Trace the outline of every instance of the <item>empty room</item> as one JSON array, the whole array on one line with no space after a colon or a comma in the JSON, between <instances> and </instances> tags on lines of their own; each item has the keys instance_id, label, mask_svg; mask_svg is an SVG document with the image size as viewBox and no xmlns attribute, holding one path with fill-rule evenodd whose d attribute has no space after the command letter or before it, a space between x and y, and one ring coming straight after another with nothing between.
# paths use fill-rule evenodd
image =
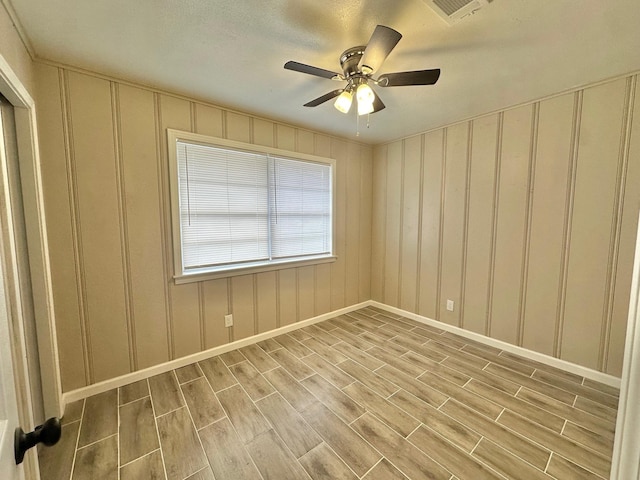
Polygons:
<instances>
[{"instance_id":1,"label":"empty room","mask_svg":"<svg viewBox=\"0 0 640 480\"><path fill-rule=\"evenodd\" d=\"M277 0L267 1L183 0L1 0L0 13L0 248L0 478L10 480L317 480L640 479L640 258L636 258L640 204L640 7L635 0L566 2L554 0Z\"/></svg>"}]
</instances>

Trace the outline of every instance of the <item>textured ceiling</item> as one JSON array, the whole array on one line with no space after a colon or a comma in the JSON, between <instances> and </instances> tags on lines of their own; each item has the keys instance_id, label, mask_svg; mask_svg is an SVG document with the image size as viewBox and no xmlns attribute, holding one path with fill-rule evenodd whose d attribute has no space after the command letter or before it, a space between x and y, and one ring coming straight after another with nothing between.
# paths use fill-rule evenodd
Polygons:
<instances>
[{"instance_id":1,"label":"textured ceiling","mask_svg":"<svg viewBox=\"0 0 640 480\"><path fill-rule=\"evenodd\" d=\"M376 88L388 108L370 116L369 128L365 117L359 118L360 141L381 143L625 73L640 70L640 6L637 0L495 0L477 13L450 27L421 0L75 0L12 0L12 7L36 56L203 99L229 108L355 139L357 126L355 113L341 114L328 102L316 108L304 108L303 103L339 87L340 83L282 69L288 59L339 72L339 55L347 48L367 42L377 23L391 26L404 36L378 73L420 69L442 68L441 80L434 86Z\"/></svg>"}]
</instances>

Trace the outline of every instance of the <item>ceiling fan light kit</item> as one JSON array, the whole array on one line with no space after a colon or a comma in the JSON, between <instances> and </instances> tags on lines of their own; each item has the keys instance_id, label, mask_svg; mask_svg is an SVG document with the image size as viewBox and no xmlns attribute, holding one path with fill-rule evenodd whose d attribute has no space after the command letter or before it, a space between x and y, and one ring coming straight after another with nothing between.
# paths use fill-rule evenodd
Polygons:
<instances>
[{"instance_id":1,"label":"ceiling fan light kit","mask_svg":"<svg viewBox=\"0 0 640 480\"><path fill-rule=\"evenodd\" d=\"M373 102L369 103L361 102L359 100L358 105L358 114L359 116L368 114L373 113L374 109Z\"/></svg>"},{"instance_id":2,"label":"ceiling fan light kit","mask_svg":"<svg viewBox=\"0 0 640 480\"><path fill-rule=\"evenodd\" d=\"M336 109L343 113L348 113L350 109L352 104L353 96L352 92L348 90L344 90L338 97L335 102L334 105Z\"/></svg>"},{"instance_id":3,"label":"ceiling fan light kit","mask_svg":"<svg viewBox=\"0 0 640 480\"><path fill-rule=\"evenodd\" d=\"M336 109L345 114L349 112L353 101L353 94L355 90L358 109L358 116L377 112L385 108L384 103L369 84L385 87L417 85L432 85L436 83L440 74L440 69L421 70L383 74L377 79L372 76L380 68L387 57L402 37L400 33L389 27L379 24L375 29L367 45L352 47L343 52L340 58L340 63L343 73L338 73L293 61L286 62L283 68L337 81L347 81L346 87L326 94L305 104L304 107L315 107L338 96L334 104Z\"/></svg>"},{"instance_id":4,"label":"ceiling fan light kit","mask_svg":"<svg viewBox=\"0 0 640 480\"><path fill-rule=\"evenodd\" d=\"M373 104L374 98L375 100L375 95L373 91L370 86L366 83L361 83L358 87L356 93L358 103Z\"/></svg>"}]
</instances>

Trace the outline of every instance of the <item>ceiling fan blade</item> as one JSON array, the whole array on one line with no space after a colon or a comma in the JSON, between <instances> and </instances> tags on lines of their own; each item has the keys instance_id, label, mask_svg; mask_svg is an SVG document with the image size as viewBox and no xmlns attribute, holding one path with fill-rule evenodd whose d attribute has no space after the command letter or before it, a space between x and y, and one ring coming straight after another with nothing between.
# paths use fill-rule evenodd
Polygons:
<instances>
[{"instance_id":1,"label":"ceiling fan blade","mask_svg":"<svg viewBox=\"0 0 640 480\"><path fill-rule=\"evenodd\" d=\"M385 108L385 105L375 91L374 92L375 98L373 104L373 111L370 113L375 113Z\"/></svg>"},{"instance_id":2,"label":"ceiling fan blade","mask_svg":"<svg viewBox=\"0 0 640 480\"><path fill-rule=\"evenodd\" d=\"M284 68L290 70L299 72L324 78L342 80L343 76L335 72L330 71L293 61L289 61L285 63Z\"/></svg>"},{"instance_id":3,"label":"ceiling fan blade","mask_svg":"<svg viewBox=\"0 0 640 480\"><path fill-rule=\"evenodd\" d=\"M345 89L338 89L333 91L319 97L303 105L306 107L315 107L332 99L340 95Z\"/></svg>"},{"instance_id":4,"label":"ceiling fan blade","mask_svg":"<svg viewBox=\"0 0 640 480\"><path fill-rule=\"evenodd\" d=\"M384 61L397 44L402 37L400 33L393 29L379 24L375 29L367 45L364 53L358 65L358 69L366 74L370 74L379 69Z\"/></svg>"},{"instance_id":5,"label":"ceiling fan blade","mask_svg":"<svg viewBox=\"0 0 640 480\"><path fill-rule=\"evenodd\" d=\"M432 85L436 83L440 75L440 69L432 69L430 70L424 70L392 73L384 74L379 77L377 82L379 86L384 87L419 85Z\"/></svg>"}]
</instances>

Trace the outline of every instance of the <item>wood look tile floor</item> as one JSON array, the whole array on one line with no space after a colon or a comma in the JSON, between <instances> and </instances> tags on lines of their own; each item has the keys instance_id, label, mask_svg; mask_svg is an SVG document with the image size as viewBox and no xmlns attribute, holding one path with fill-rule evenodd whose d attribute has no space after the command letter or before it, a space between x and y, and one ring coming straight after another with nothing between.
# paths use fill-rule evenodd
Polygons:
<instances>
[{"instance_id":1,"label":"wood look tile floor","mask_svg":"<svg viewBox=\"0 0 640 480\"><path fill-rule=\"evenodd\" d=\"M149 480L274 479L353 480L419 479L444 480L515 479L605 479L609 477L618 395L617 389L370 307L144 380L68 405L63 422L63 438L55 447L40 450L42 480L122 479Z\"/></svg>"}]
</instances>

